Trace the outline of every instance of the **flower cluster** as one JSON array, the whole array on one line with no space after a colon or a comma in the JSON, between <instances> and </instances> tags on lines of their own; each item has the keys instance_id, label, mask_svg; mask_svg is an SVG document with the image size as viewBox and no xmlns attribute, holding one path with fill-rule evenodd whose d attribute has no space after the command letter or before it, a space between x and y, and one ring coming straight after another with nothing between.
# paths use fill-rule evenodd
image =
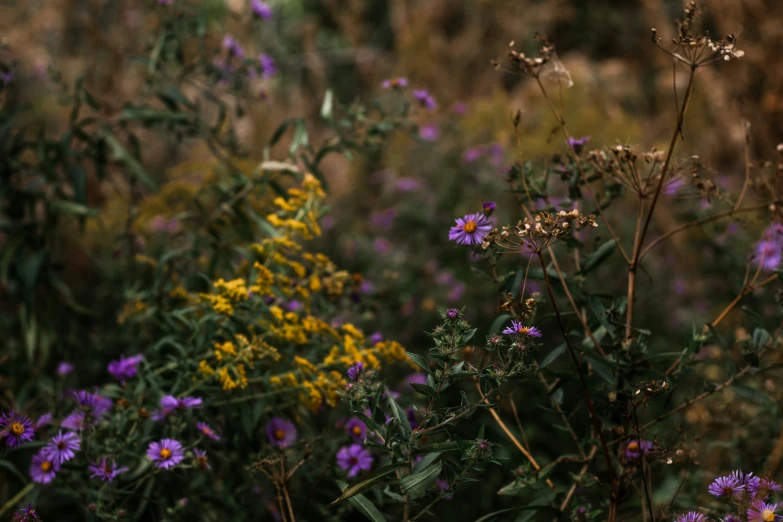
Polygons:
<instances>
[{"instance_id":1,"label":"flower cluster","mask_svg":"<svg viewBox=\"0 0 783 522\"><path fill-rule=\"evenodd\" d=\"M756 476L752 473L747 473L737 470L725 476L717 477L707 489L710 494L727 503L731 504L736 511L736 514L728 514L723 520L727 521L738 520L745 520L749 522L779 522L783 520L783 516L779 515L779 503L768 502L769 496L782 490L781 485L769 479ZM690 512L678 517L677 522L708 522L709 518L705 515L697 512Z\"/></svg>"}]
</instances>

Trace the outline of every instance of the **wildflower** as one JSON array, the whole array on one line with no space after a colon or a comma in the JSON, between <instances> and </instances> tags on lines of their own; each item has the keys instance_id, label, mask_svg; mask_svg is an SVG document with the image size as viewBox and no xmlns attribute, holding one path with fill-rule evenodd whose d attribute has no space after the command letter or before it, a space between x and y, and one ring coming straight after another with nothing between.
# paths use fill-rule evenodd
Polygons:
<instances>
[{"instance_id":1,"label":"wildflower","mask_svg":"<svg viewBox=\"0 0 783 522\"><path fill-rule=\"evenodd\" d=\"M371 469L373 461L371 453L359 444L353 444L349 446L344 446L340 448L336 455L337 463L340 468L348 471L348 477L351 478L357 475L360 471Z\"/></svg>"},{"instance_id":2,"label":"wildflower","mask_svg":"<svg viewBox=\"0 0 783 522\"><path fill-rule=\"evenodd\" d=\"M421 127L419 131L419 135L423 140L430 141L436 141L440 136L440 128L435 124L430 124Z\"/></svg>"},{"instance_id":3,"label":"wildflower","mask_svg":"<svg viewBox=\"0 0 783 522\"><path fill-rule=\"evenodd\" d=\"M677 518L676 522L709 522L706 516L700 513L692 511L685 514L681 515Z\"/></svg>"},{"instance_id":4,"label":"wildflower","mask_svg":"<svg viewBox=\"0 0 783 522\"><path fill-rule=\"evenodd\" d=\"M106 398L96 393L91 393L84 390L80 390L73 393L73 396L82 407L90 411L95 417L99 417L108 412L112 405L111 399Z\"/></svg>"},{"instance_id":5,"label":"wildflower","mask_svg":"<svg viewBox=\"0 0 783 522\"><path fill-rule=\"evenodd\" d=\"M437 103L434 97L430 94L428 90L423 89L421 90L414 90L413 95L414 99L418 101L421 106L427 109L432 110L437 109Z\"/></svg>"},{"instance_id":6,"label":"wildflower","mask_svg":"<svg viewBox=\"0 0 783 522\"><path fill-rule=\"evenodd\" d=\"M452 320L456 319L460 316L460 312L457 308L451 308L446 311L446 318Z\"/></svg>"},{"instance_id":7,"label":"wildflower","mask_svg":"<svg viewBox=\"0 0 783 522\"><path fill-rule=\"evenodd\" d=\"M385 89L406 87L408 84L407 78L403 77L397 77L397 78L382 80L381 87Z\"/></svg>"},{"instance_id":8,"label":"wildflower","mask_svg":"<svg viewBox=\"0 0 783 522\"><path fill-rule=\"evenodd\" d=\"M61 361L58 366L56 372L58 375L63 376L67 375L73 372L75 366L69 362Z\"/></svg>"},{"instance_id":9,"label":"wildflower","mask_svg":"<svg viewBox=\"0 0 783 522\"><path fill-rule=\"evenodd\" d=\"M163 410L163 414L167 415L176 410L182 410L198 408L202 407L203 399L196 397L185 397L178 399L170 395L161 397L160 404Z\"/></svg>"},{"instance_id":10,"label":"wildflower","mask_svg":"<svg viewBox=\"0 0 783 522\"><path fill-rule=\"evenodd\" d=\"M538 338L542 337L542 333L537 327L533 326L529 327L525 326L520 322L512 320L512 324L504 329L502 333L508 335L523 335L529 337L533 337Z\"/></svg>"},{"instance_id":11,"label":"wildflower","mask_svg":"<svg viewBox=\"0 0 783 522\"><path fill-rule=\"evenodd\" d=\"M230 57L236 57L240 59L244 58L245 54L244 50L234 38L230 35L226 35L223 40L222 46L228 53Z\"/></svg>"},{"instance_id":12,"label":"wildflower","mask_svg":"<svg viewBox=\"0 0 783 522\"><path fill-rule=\"evenodd\" d=\"M645 440L632 440L628 442L625 451L625 457L629 460L634 460L639 458L643 454L648 454L654 449L654 445L651 441Z\"/></svg>"},{"instance_id":13,"label":"wildflower","mask_svg":"<svg viewBox=\"0 0 783 522\"><path fill-rule=\"evenodd\" d=\"M184 449L181 443L173 439L166 438L158 442L151 442L147 450L147 456L155 463L158 468L165 469L169 469L179 464L184 458Z\"/></svg>"},{"instance_id":14,"label":"wildflower","mask_svg":"<svg viewBox=\"0 0 783 522\"><path fill-rule=\"evenodd\" d=\"M406 415L410 425L412 429L416 429L419 425L417 415L418 411L414 408L411 407L406 409Z\"/></svg>"},{"instance_id":15,"label":"wildflower","mask_svg":"<svg viewBox=\"0 0 783 522\"><path fill-rule=\"evenodd\" d=\"M260 19L264 20L268 20L272 17L273 13L271 7L265 2L261 0L251 0L251 8L254 15Z\"/></svg>"},{"instance_id":16,"label":"wildflower","mask_svg":"<svg viewBox=\"0 0 783 522\"><path fill-rule=\"evenodd\" d=\"M285 448L291 445L296 440L297 432L295 425L290 421L286 419L278 417L270 419L266 426L266 433L271 443L279 448Z\"/></svg>"},{"instance_id":17,"label":"wildflower","mask_svg":"<svg viewBox=\"0 0 783 522\"><path fill-rule=\"evenodd\" d=\"M0 416L0 438L4 438L7 445L13 447L21 446L25 442L32 440L34 434L34 430L30 418L11 411Z\"/></svg>"},{"instance_id":18,"label":"wildflower","mask_svg":"<svg viewBox=\"0 0 783 522\"><path fill-rule=\"evenodd\" d=\"M360 361L353 364L348 368L347 372L347 376L352 380L356 381L364 368L364 363Z\"/></svg>"},{"instance_id":19,"label":"wildflower","mask_svg":"<svg viewBox=\"0 0 783 522\"><path fill-rule=\"evenodd\" d=\"M34 425L34 431L38 431L44 427L44 426L49 425L52 421L52 413L47 413L40 416L36 421Z\"/></svg>"},{"instance_id":20,"label":"wildflower","mask_svg":"<svg viewBox=\"0 0 783 522\"><path fill-rule=\"evenodd\" d=\"M203 435L209 438L218 441L222 438L207 424L203 422L197 422L196 426L199 432Z\"/></svg>"},{"instance_id":21,"label":"wildflower","mask_svg":"<svg viewBox=\"0 0 783 522\"><path fill-rule=\"evenodd\" d=\"M765 269L770 270L774 270L780 265L783 258L783 224L778 223L774 223L765 230L761 241L757 242L755 246L755 255L754 260L755 264L760 265Z\"/></svg>"},{"instance_id":22,"label":"wildflower","mask_svg":"<svg viewBox=\"0 0 783 522\"><path fill-rule=\"evenodd\" d=\"M260 71L262 79L266 79L276 74L277 70L275 62L273 58L266 54L262 53L259 56Z\"/></svg>"},{"instance_id":23,"label":"wildflower","mask_svg":"<svg viewBox=\"0 0 783 522\"><path fill-rule=\"evenodd\" d=\"M40 519L35 509L30 503L27 508L21 510L20 509L21 513L17 513L13 515L12 522L29 522L35 520L40 520Z\"/></svg>"},{"instance_id":24,"label":"wildflower","mask_svg":"<svg viewBox=\"0 0 783 522\"><path fill-rule=\"evenodd\" d=\"M369 338L370 342L374 345L379 343L383 341L383 336L380 332L376 332L369 336Z\"/></svg>"},{"instance_id":25,"label":"wildflower","mask_svg":"<svg viewBox=\"0 0 783 522\"><path fill-rule=\"evenodd\" d=\"M88 470L90 473L90 478L98 478L103 481L107 482L111 482L120 474L128 470L128 467L117 468L115 460L109 460L104 457L99 462L93 463L88 466Z\"/></svg>"},{"instance_id":26,"label":"wildflower","mask_svg":"<svg viewBox=\"0 0 783 522\"><path fill-rule=\"evenodd\" d=\"M30 469L30 474L33 481L40 484L48 484L54 479L56 474L59 470L60 466L51 456L41 451L32 458Z\"/></svg>"},{"instance_id":27,"label":"wildflower","mask_svg":"<svg viewBox=\"0 0 783 522\"><path fill-rule=\"evenodd\" d=\"M366 435L366 427L360 419L353 417L347 422L344 427L347 434L353 438L356 442L363 440Z\"/></svg>"},{"instance_id":28,"label":"wildflower","mask_svg":"<svg viewBox=\"0 0 783 522\"><path fill-rule=\"evenodd\" d=\"M725 517L721 519L721 522L742 522L742 520L738 517L730 514Z\"/></svg>"},{"instance_id":29,"label":"wildflower","mask_svg":"<svg viewBox=\"0 0 783 522\"><path fill-rule=\"evenodd\" d=\"M137 366L143 359L142 355L138 354L138 355L133 356L126 359L124 355L120 355L120 360L113 361L108 364L107 370L114 378L122 382L133 377L137 374Z\"/></svg>"},{"instance_id":30,"label":"wildflower","mask_svg":"<svg viewBox=\"0 0 783 522\"><path fill-rule=\"evenodd\" d=\"M719 477L715 479L708 489L709 493L717 497L721 497L727 499L738 498L745 489L745 485L739 482L736 476L732 475L722 477Z\"/></svg>"},{"instance_id":31,"label":"wildflower","mask_svg":"<svg viewBox=\"0 0 783 522\"><path fill-rule=\"evenodd\" d=\"M435 479L435 484L440 492L445 492L449 490L450 486L446 480L440 477ZM444 496L444 500L451 500L454 496L450 494Z\"/></svg>"},{"instance_id":32,"label":"wildflower","mask_svg":"<svg viewBox=\"0 0 783 522\"><path fill-rule=\"evenodd\" d=\"M580 154L586 144L590 139L589 135L578 139L571 137L569 137L567 141L568 146L573 150L576 155Z\"/></svg>"},{"instance_id":33,"label":"wildflower","mask_svg":"<svg viewBox=\"0 0 783 522\"><path fill-rule=\"evenodd\" d=\"M85 418L84 412L74 411L61 421L61 427L68 429L77 430L81 430L86 427Z\"/></svg>"},{"instance_id":34,"label":"wildflower","mask_svg":"<svg viewBox=\"0 0 783 522\"><path fill-rule=\"evenodd\" d=\"M485 214L490 214L495 211L496 207L496 203L492 201L489 201L484 203L482 207Z\"/></svg>"},{"instance_id":35,"label":"wildflower","mask_svg":"<svg viewBox=\"0 0 783 522\"><path fill-rule=\"evenodd\" d=\"M51 457L53 461L59 465L75 457L75 451L79 450L81 446L81 440L74 432L66 432L64 435L61 430L58 435L54 436L49 444L42 449L42 452Z\"/></svg>"},{"instance_id":36,"label":"wildflower","mask_svg":"<svg viewBox=\"0 0 783 522\"><path fill-rule=\"evenodd\" d=\"M768 504L760 500L758 500L747 510L748 522L777 522L783 520L781 516L776 514L778 503Z\"/></svg>"},{"instance_id":37,"label":"wildflower","mask_svg":"<svg viewBox=\"0 0 783 522\"><path fill-rule=\"evenodd\" d=\"M466 163L470 163L474 162L482 157L484 151L482 147L473 147L464 151L462 158Z\"/></svg>"},{"instance_id":38,"label":"wildflower","mask_svg":"<svg viewBox=\"0 0 783 522\"><path fill-rule=\"evenodd\" d=\"M194 459L196 463L201 469L203 471L210 468L209 464L207 460L206 451L202 450L198 448L194 448L193 451L194 455Z\"/></svg>"},{"instance_id":39,"label":"wildflower","mask_svg":"<svg viewBox=\"0 0 783 522\"><path fill-rule=\"evenodd\" d=\"M766 478L761 479L755 476L756 480L751 481L748 485L748 490L754 500L761 500L767 498L771 492L777 492L781 491L781 487L778 483Z\"/></svg>"},{"instance_id":40,"label":"wildflower","mask_svg":"<svg viewBox=\"0 0 783 522\"><path fill-rule=\"evenodd\" d=\"M463 245L476 245L480 244L493 228L491 222L482 213L474 213L456 219L456 226L452 227L449 232L449 239Z\"/></svg>"}]
</instances>

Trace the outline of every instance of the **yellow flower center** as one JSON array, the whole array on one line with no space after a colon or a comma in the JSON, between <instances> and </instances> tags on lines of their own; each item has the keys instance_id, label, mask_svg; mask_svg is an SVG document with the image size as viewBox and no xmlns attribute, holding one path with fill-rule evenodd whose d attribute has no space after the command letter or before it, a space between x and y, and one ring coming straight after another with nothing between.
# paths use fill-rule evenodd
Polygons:
<instances>
[{"instance_id":1,"label":"yellow flower center","mask_svg":"<svg viewBox=\"0 0 783 522\"><path fill-rule=\"evenodd\" d=\"M52 469L52 465L50 461L43 461L40 465L40 469L44 472L48 472Z\"/></svg>"},{"instance_id":2,"label":"yellow flower center","mask_svg":"<svg viewBox=\"0 0 783 522\"><path fill-rule=\"evenodd\" d=\"M769 509L766 509L762 511L762 517L765 522L773 522L775 519L775 515L773 511Z\"/></svg>"},{"instance_id":3,"label":"yellow flower center","mask_svg":"<svg viewBox=\"0 0 783 522\"><path fill-rule=\"evenodd\" d=\"M169 449L165 448L162 448L159 453L161 458L164 459L168 459L170 456L171 458L171 452Z\"/></svg>"},{"instance_id":4,"label":"yellow flower center","mask_svg":"<svg viewBox=\"0 0 783 522\"><path fill-rule=\"evenodd\" d=\"M15 435L22 435L24 432L24 427L21 423L17 422L15 422L10 425L10 431Z\"/></svg>"},{"instance_id":5,"label":"yellow flower center","mask_svg":"<svg viewBox=\"0 0 783 522\"><path fill-rule=\"evenodd\" d=\"M282 429L276 429L274 433L275 438L279 440L283 440L285 437L285 431Z\"/></svg>"},{"instance_id":6,"label":"yellow flower center","mask_svg":"<svg viewBox=\"0 0 783 522\"><path fill-rule=\"evenodd\" d=\"M530 328L525 326L522 326L518 327L518 332L521 334L527 334L530 330Z\"/></svg>"},{"instance_id":7,"label":"yellow flower center","mask_svg":"<svg viewBox=\"0 0 783 522\"><path fill-rule=\"evenodd\" d=\"M470 220L472 221L468 221L464 224L463 229L466 233L472 233L476 231L477 227L475 221Z\"/></svg>"},{"instance_id":8,"label":"yellow flower center","mask_svg":"<svg viewBox=\"0 0 783 522\"><path fill-rule=\"evenodd\" d=\"M352 429L353 434L357 435L361 434L362 431L360 426L354 426Z\"/></svg>"},{"instance_id":9,"label":"yellow flower center","mask_svg":"<svg viewBox=\"0 0 783 522\"><path fill-rule=\"evenodd\" d=\"M212 436L214 433L211 429L207 427L203 427L202 429L202 433L208 436Z\"/></svg>"},{"instance_id":10,"label":"yellow flower center","mask_svg":"<svg viewBox=\"0 0 783 522\"><path fill-rule=\"evenodd\" d=\"M632 441L627 445L627 449L632 450L630 451L635 451L639 449L639 443L634 441Z\"/></svg>"}]
</instances>

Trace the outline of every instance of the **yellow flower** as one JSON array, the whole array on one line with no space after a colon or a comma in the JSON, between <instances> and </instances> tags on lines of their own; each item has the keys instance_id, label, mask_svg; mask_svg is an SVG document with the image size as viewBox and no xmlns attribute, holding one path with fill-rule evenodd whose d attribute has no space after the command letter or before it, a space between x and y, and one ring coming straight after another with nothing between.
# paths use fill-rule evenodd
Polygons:
<instances>
[{"instance_id":1,"label":"yellow flower","mask_svg":"<svg viewBox=\"0 0 783 522\"><path fill-rule=\"evenodd\" d=\"M199 364L199 372L206 376L210 376L214 374L215 370L208 364L206 360L201 360Z\"/></svg>"},{"instance_id":2,"label":"yellow flower","mask_svg":"<svg viewBox=\"0 0 783 522\"><path fill-rule=\"evenodd\" d=\"M317 371L317 367L310 362L306 359L298 356L294 356L294 361L302 373L306 375Z\"/></svg>"}]
</instances>

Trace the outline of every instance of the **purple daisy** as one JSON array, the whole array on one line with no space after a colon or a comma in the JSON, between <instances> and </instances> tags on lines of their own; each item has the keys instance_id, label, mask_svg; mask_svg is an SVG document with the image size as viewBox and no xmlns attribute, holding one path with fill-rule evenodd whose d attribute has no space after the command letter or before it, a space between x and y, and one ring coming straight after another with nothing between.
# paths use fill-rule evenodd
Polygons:
<instances>
[{"instance_id":1,"label":"purple daisy","mask_svg":"<svg viewBox=\"0 0 783 522\"><path fill-rule=\"evenodd\" d=\"M681 515L677 518L676 522L708 522L708 518L703 514L693 511L692 511L685 514Z\"/></svg>"},{"instance_id":2,"label":"purple daisy","mask_svg":"<svg viewBox=\"0 0 783 522\"><path fill-rule=\"evenodd\" d=\"M165 469L169 469L179 464L184 458L184 449L181 443L176 440L167 438L157 442L151 442L147 450L147 456L155 463L158 468Z\"/></svg>"},{"instance_id":3,"label":"purple daisy","mask_svg":"<svg viewBox=\"0 0 783 522\"><path fill-rule=\"evenodd\" d=\"M67 375L73 372L75 366L69 362L61 361L58 366L56 372L58 375L63 376Z\"/></svg>"},{"instance_id":4,"label":"purple daisy","mask_svg":"<svg viewBox=\"0 0 783 522\"><path fill-rule=\"evenodd\" d=\"M353 417L346 422L344 426L345 430L349 436L351 436L354 440L358 442L364 439L366 435L366 426L359 418Z\"/></svg>"},{"instance_id":5,"label":"purple daisy","mask_svg":"<svg viewBox=\"0 0 783 522\"><path fill-rule=\"evenodd\" d=\"M778 503L769 504L757 499L747 511L748 522L778 522L783 520L781 516L776 514Z\"/></svg>"},{"instance_id":6,"label":"purple daisy","mask_svg":"<svg viewBox=\"0 0 783 522\"><path fill-rule=\"evenodd\" d=\"M462 245L477 245L481 243L485 237L489 234L493 227L492 223L481 213L474 213L456 219L456 225L450 228L448 239Z\"/></svg>"},{"instance_id":7,"label":"purple daisy","mask_svg":"<svg viewBox=\"0 0 783 522\"><path fill-rule=\"evenodd\" d=\"M381 87L385 89L406 87L408 84L408 80L404 77L398 77L391 79L387 79L381 82Z\"/></svg>"},{"instance_id":8,"label":"purple daisy","mask_svg":"<svg viewBox=\"0 0 783 522\"><path fill-rule=\"evenodd\" d=\"M412 94L415 100L423 107L430 110L435 110L437 107L437 103L434 97L425 88L420 90L414 90Z\"/></svg>"},{"instance_id":9,"label":"purple daisy","mask_svg":"<svg viewBox=\"0 0 783 522\"><path fill-rule=\"evenodd\" d=\"M29 503L27 508L20 510L22 512L14 514L11 522L28 522L40 519L35 509Z\"/></svg>"},{"instance_id":10,"label":"purple daisy","mask_svg":"<svg viewBox=\"0 0 783 522\"><path fill-rule=\"evenodd\" d=\"M111 361L107 367L108 372L116 379L124 383L128 379L135 377L137 373L137 366L143 359L143 355L140 354L127 358L123 355L121 355L119 360Z\"/></svg>"},{"instance_id":11,"label":"purple daisy","mask_svg":"<svg viewBox=\"0 0 783 522\"><path fill-rule=\"evenodd\" d=\"M261 0L251 0L251 8L254 15L260 19L264 20L268 20L272 18L273 12L270 6L265 2Z\"/></svg>"},{"instance_id":12,"label":"purple daisy","mask_svg":"<svg viewBox=\"0 0 783 522\"><path fill-rule=\"evenodd\" d=\"M279 417L273 417L267 424L265 428L267 436L272 444L280 448L284 448L288 447L295 442L297 435L296 426L289 420Z\"/></svg>"},{"instance_id":13,"label":"purple daisy","mask_svg":"<svg viewBox=\"0 0 783 522\"><path fill-rule=\"evenodd\" d=\"M754 477L757 479L752 481L748 485L748 490L754 500L762 500L767 498L771 492L777 492L781 491L781 486L777 483L767 478L762 478Z\"/></svg>"},{"instance_id":14,"label":"purple daisy","mask_svg":"<svg viewBox=\"0 0 783 522\"><path fill-rule=\"evenodd\" d=\"M80 405L85 409L91 411L95 417L100 417L111 409L112 403L111 399L106 398L96 393L92 393L85 390L81 390L73 392L73 396Z\"/></svg>"},{"instance_id":15,"label":"purple daisy","mask_svg":"<svg viewBox=\"0 0 783 522\"><path fill-rule=\"evenodd\" d=\"M62 428L70 429L78 431L86 428L85 416L84 412L74 411L62 420L60 424Z\"/></svg>"},{"instance_id":16,"label":"purple daisy","mask_svg":"<svg viewBox=\"0 0 783 522\"><path fill-rule=\"evenodd\" d=\"M483 210L485 214L490 214L495 211L496 207L496 203L492 201L488 201L483 204Z\"/></svg>"},{"instance_id":17,"label":"purple daisy","mask_svg":"<svg viewBox=\"0 0 783 522\"><path fill-rule=\"evenodd\" d=\"M370 342L374 345L379 343L383 341L383 337L382 333L378 332L374 332L369 338Z\"/></svg>"},{"instance_id":18,"label":"purple daisy","mask_svg":"<svg viewBox=\"0 0 783 522\"><path fill-rule=\"evenodd\" d=\"M45 426L51 424L52 420L52 413L47 413L40 416L36 421L34 425L34 430L37 431L41 430Z\"/></svg>"},{"instance_id":19,"label":"purple daisy","mask_svg":"<svg viewBox=\"0 0 783 522\"><path fill-rule=\"evenodd\" d=\"M65 462L74 458L76 451L80 450L81 445L81 441L77 434L73 432L67 432L64 434L61 429L58 435L54 436L49 444L42 449L42 452L50 456L54 462L60 465Z\"/></svg>"},{"instance_id":20,"label":"purple daisy","mask_svg":"<svg viewBox=\"0 0 783 522\"><path fill-rule=\"evenodd\" d=\"M783 224L778 223L774 223L765 230L762 240L756 243L754 251L754 264L761 265L764 269L771 270L777 269L783 259Z\"/></svg>"},{"instance_id":21,"label":"purple daisy","mask_svg":"<svg viewBox=\"0 0 783 522\"><path fill-rule=\"evenodd\" d=\"M196 426L199 432L206 437L217 441L221 440L221 437L207 424L203 422L197 422Z\"/></svg>"},{"instance_id":22,"label":"purple daisy","mask_svg":"<svg viewBox=\"0 0 783 522\"><path fill-rule=\"evenodd\" d=\"M580 154L586 144L590 139L589 135L581 138L577 138L569 137L567 141L568 146L573 149L576 154Z\"/></svg>"},{"instance_id":23,"label":"purple daisy","mask_svg":"<svg viewBox=\"0 0 783 522\"><path fill-rule=\"evenodd\" d=\"M272 76L277 72L276 64L273 58L267 54L261 53L259 56L259 64L261 77L264 79L270 78Z\"/></svg>"},{"instance_id":24,"label":"purple daisy","mask_svg":"<svg viewBox=\"0 0 783 522\"><path fill-rule=\"evenodd\" d=\"M210 468L207 458L206 451L202 450L198 448L194 448L193 451L195 463L200 467L202 471Z\"/></svg>"},{"instance_id":25,"label":"purple daisy","mask_svg":"<svg viewBox=\"0 0 783 522\"><path fill-rule=\"evenodd\" d=\"M161 398L160 403L164 415L167 415L176 410L183 410L199 408L202 407L203 399L196 397L185 397L178 399L170 395L166 395Z\"/></svg>"},{"instance_id":26,"label":"purple daisy","mask_svg":"<svg viewBox=\"0 0 783 522\"><path fill-rule=\"evenodd\" d=\"M236 57L240 59L243 59L245 55L245 52L242 46L230 35L226 35L223 40L222 46L228 53L230 57Z\"/></svg>"},{"instance_id":27,"label":"purple daisy","mask_svg":"<svg viewBox=\"0 0 783 522\"><path fill-rule=\"evenodd\" d=\"M340 468L348 471L348 477L352 478L357 475L360 471L372 469L373 457L371 453L359 444L353 444L349 446L344 446L340 448L336 455L337 463Z\"/></svg>"},{"instance_id":28,"label":"purple daisy","mask_svg":"<svg viewBox=\"0 0 783 522\"><path fill-rule=\"evenodd\" d=\"M629 460L634 460L639 458L642 454L647 455L653 450L655 446L651 441L645 440L630 440L627 444L625 451L625 457Z\"/></svg>"},{"instance_id":29,"label":"purple daisy","mask_svg":"<svg viewBox=\"0 0 783 522\"><path fill-rule=\"evenodd\" d=\"M115 460L110 460L104 457L99 462L93 463L88 466L88 470L90 473L90 478L98 478L103 481L107 482L111 482L120 474L128 470L128 467L117 468Z\"/></svg>"},{"instance_id":30,"label":"purple daisy","mask_svg":"<svg viewBox=\"0 0 783 522\"><path fill-rule=\"evenodd\" d=\"M347 375L350 379L354 381L358 379L359 375L361 374L365 367L364 363L360 361L353 364L347 369Z\"/></svg>"},{"instance_id":31,"label":"purple daisy","mask_svg":"<svg viewBox=\"0 0 783 522\"><path fill-rule=\"evenodd\" d=\"M56 474L59 470L60 466L50 455L41 451L32 458L30 469L30 474L34 482L41 484L48 484L54 479Z\"/></svg>"},{"instance_id":32,"label":"purple daisy","mask_svg":"<svg viewBox=\"0 0 783 522\"><path fill-rule=\"evenodd\" d=\"M512 324L504 329L502 333L508 335L523 335L529 337L533 337L538 338L542 337L542 333L537 327L533 326L528 327L523 325L522 323L512 319Z\"/></svg>"},{"instance_id":33,"label":"purple daisy","mask_svg":"<svg viewBox=\"0 0 783 522\"><path fill-rule=\"evenodd\" d=\"M746 488L746 485L740 483L738 479L733 475L724 476L716 478L708 488L708 492L716 497L728 499L738 498Z\"/></svg>"},{"instance_id":34,"label":"purple daisy","mask_svg":"<svg viewBox=\"0 0 783 522\"><path fill-rule=\"evenodd\" d=\"M25 442L31 441L35 432L32 423L28 417L17 413L13 411L0 415L0 439L4 438L7 445L13 447L21 446Z\"/></svg>"}]
</instances>

